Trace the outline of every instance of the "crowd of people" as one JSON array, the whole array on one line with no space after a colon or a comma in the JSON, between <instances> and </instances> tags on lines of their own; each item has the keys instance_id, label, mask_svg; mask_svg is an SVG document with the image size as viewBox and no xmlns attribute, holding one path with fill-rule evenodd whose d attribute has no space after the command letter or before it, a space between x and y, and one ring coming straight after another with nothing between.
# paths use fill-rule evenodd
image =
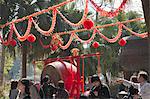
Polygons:
<instances>
[{"instance_id":1,"label":"crowd of people","mask_svg":"<svg viewBox=\"0 0 150 99\"><path fill-rule=\"evenodd\" d=\"M107 84L102 82L99 76L95 74L90 77L89 80L88 84L85 85L85 92L80 94L80 99L150 99L150 84L148 81L148 76L147 72L143 71L140 71L137 76L135 75L131 76L130 81L126 80L127 79L120 78L116 80L116 83L120 85L124 86L126 87L120 90L119 91L115 98L113 97L111 97L111 92ZM58 81L58 83L57 87L52 83L48 75L47 75L42 79L40 84L38 83L35 84L30 81L30 80L26 78L22 78L21 80L17 81L12 81L11 84L11 88L10 93L9 95L10 99L69 99L69 93L65 88L64 83L62 80Z\"/></svg>"},{"instance_id":2,"label":"crowd of people","mask_svg":"<svg viewBox=\"0 0 150 99\"><path fill-rule=\"evenodd\" d=\"M69 94L67 90L66 90L64 86L64 82L62 80L58 81L58 85L56 88L53 83L50 82L50 79L48 75L47 75L42 79L41 84L37 83L35 84L31 82L33 81L30 81L30 80L26 78L22 78L21 80L17 81L12 81L11 84L11 89L9 94L9 98L12 99L69 99Z\"/></svg>"}]
</instances>

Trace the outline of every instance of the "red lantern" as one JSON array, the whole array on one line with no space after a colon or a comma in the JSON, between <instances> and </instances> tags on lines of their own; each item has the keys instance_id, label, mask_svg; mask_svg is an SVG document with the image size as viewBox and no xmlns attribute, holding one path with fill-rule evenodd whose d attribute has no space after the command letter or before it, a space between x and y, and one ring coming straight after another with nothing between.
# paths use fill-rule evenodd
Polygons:
<instances>
[{"instance_id":1,"label":"red lantern","mask_svg":"<svg viewBox=\"0 0 150 99\"><path fill-rule=\"evenodd\" d=\"M36 38L33 34L29 34L27 40L31 43L35 42Z\"/></svg>"},{"instance_id":2,"label":"red lantern","mask_svg":"<svg viewBox=\"0 0 150 99\"><path fill-rule=\"evenodd\" d=\"M93 21L89 19L85 19L87 20L84 20L83 25L85 29L91 29L94 25Z\"/></svg>"},{"instance_id":3,"label":"red lantern","mask_svg":"<svg viewBox=\"0 0 150 99\"><path fill-rule=\"evenodd\" d=\"M99 42L95 41L92 45L94 48L98 48L100 46Z\"/></svg>"},{"instance_id":4,"label":"red lantern","mask_svg":"<svg viewBox=\"0 0 150 99\"><path fill-rule=\"evenodd\" d=\"M56 45L52 45L52 49L51 47L52 51L54 51L58 49L58 46Z\"/></svg>"},{"instance_id":5,"label":"red lantern","mask_svg":"<svg viewBox=\"0 0 150 99\"><path fill-rule=\"evenodd\" d=\"M118 43L119 43L120 46L125 46L127 42L126 40L122 39L120 39Z\"/></svg>"},{"instance_id":6,"label":"red lantern","mask_svg":"<svg viewBox=\"0 0 150 99\"><path fill-rule=\"evenodd\" d=\"M15 47L17 43L15 39L13 39L10 41L10 45L13 47Z\"/></svg>"}]
</instances>

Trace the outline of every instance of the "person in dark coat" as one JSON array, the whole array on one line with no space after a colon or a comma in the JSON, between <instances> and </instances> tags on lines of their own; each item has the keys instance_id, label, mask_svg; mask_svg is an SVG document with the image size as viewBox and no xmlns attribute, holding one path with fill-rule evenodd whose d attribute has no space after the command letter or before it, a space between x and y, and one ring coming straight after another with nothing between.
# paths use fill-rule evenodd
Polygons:
<instances>
[{"instance_id":1,"label":"person in dark coat","mask_svg":"<svg viewBox=\"0 0 150 99\"><path fill-rule=\"evenodd\" d=\"M56 99L69 99L69 95L68 91L64 88L64 83L61 79L58 83L58 88L56 94Z\"/></svg>"},{"instance_id":2,"label":"person in dark coat","mask_svg":"<svg viewBox=\"0 0 150 99\"><path fill-rule=\"evenodd\" d=\"M10 99L16 99L19 92L18 88L17 90L18 81L11 81L11 87L10 91L9 96Z\"/></svg>"},{"instance_id":3,"label":"person in dark coat","mask_svg":"<svg viewBox=\"0 0 150 99\"><path fill-rule=\"evenodd\" d=\"M93 98L91 99L95 98L98 99L96 98L101 99L110 99L110 92L108 86L105 85L101 83L101 82L98 75L94 75L91 77L91 81L93 86L90 92L89 98Z\"/></svg>"},{"instance_id":4,"label":"person in dark coat","mask_svg":"<svg viewBox=\"0 0 150 99\"><path fill-rule=\"evenodd\" d=\"M44 99L49 99L53 98L53 94L57 93L56 92L56 89L54 85L50 82L50 79L48 75L47 75L42 79L43 85L41 85L40 92L39 93L41 98Z\"/></svg>"},{"instance_id":5,"label":"person in dark coat","mask_svg":"<svg viewBox=\"0 0 150 99\"><path fill-rule=\"evenodd\" d=\"M44 99L48 98L48 86L49 76L46 75L42 80L41 83L42 81L41 89L40 87L40 92L39 93L41 98Z\"/></svg>"}]
</instances>

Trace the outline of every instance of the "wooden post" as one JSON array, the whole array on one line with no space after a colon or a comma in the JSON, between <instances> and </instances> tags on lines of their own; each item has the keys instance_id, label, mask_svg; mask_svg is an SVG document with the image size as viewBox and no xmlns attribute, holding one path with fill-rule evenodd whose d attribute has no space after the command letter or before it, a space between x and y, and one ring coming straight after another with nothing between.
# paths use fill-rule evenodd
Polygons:
<instances>
[{"instance_id":1,"label":"wooden post","mask_svg":"<svg viewBox=\"0 0 150 99\"><path fill-rule=\"evenodd\" d=\"M148 68L149 70L147 70L149 73L149 75L150 75L150 18L149 19L150 13L150 0L141 0L142 2L142 4L144 15L145 20L148 32L148 47L149 45L148 50L149 48L148 52L149 50L148 54L149 53L148 57L149 59ZM150 76L149 76L149 79L150 77Z\"/></svg>"},{"instance_id":2,"label":"wooden post","mask_svg":"<svg viewBox=\"0 0 150 99\"><path fill-rule=\"evenodd\" d=\"M22 78L26 78L27 74L26 75L27 71L26 65L27 63L27 49L25 44L27 43L25 42L23 42L22 47Z\"/></svg>"}]
</instances>

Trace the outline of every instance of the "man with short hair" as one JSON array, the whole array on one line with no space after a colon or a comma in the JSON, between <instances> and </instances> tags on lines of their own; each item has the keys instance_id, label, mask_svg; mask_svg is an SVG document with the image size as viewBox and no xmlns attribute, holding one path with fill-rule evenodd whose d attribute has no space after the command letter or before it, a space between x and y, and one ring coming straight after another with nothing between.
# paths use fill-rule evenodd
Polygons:
<instances>
[{"instance_id":1,"label":"man with short hair","mask_svg":"<svg viewBox=\"0 0 150 99\"><path fill-rule=\"evenodd\" d=\"M138 74L138 82L140 83L135 83L124 79L118 80L120 82L129 87L132 85L133 87L138 89L139 93L139 94L142 98L143 99L150 99L150 83L148 83L148 76L147 72L143 71L140 71Z\"/></svg>"}]
</instances>

